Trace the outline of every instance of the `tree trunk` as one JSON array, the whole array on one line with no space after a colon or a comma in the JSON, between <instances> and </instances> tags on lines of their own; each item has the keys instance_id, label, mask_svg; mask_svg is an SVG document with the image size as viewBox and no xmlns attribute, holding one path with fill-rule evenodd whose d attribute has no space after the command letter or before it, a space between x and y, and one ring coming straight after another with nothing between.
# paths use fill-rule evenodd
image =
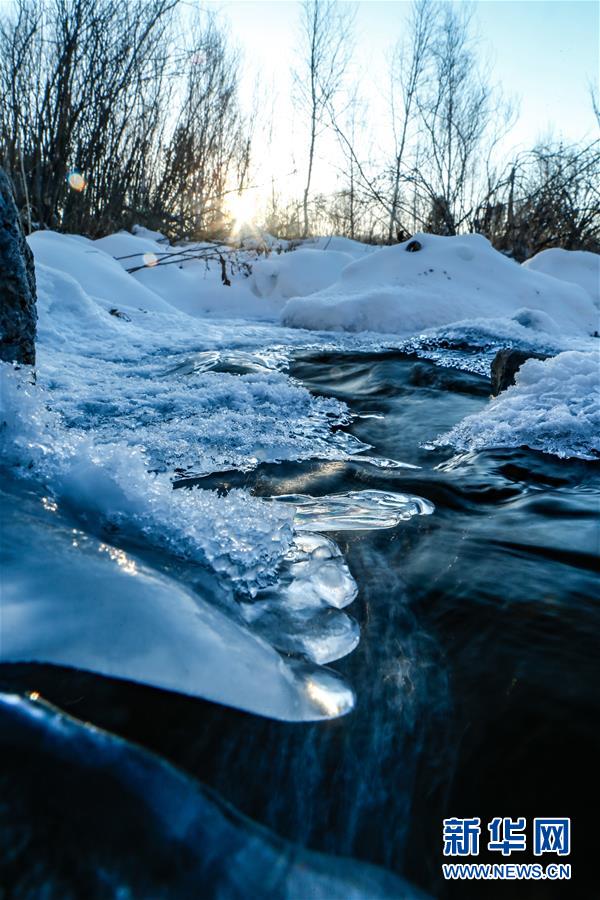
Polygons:
<instances>
[{"instance_id":1,"label":"tree trunk","mask_svg":"<svg viewBox=\"0 0 600 900\"><path fill-rule=\"evenodd\" d=\"M0 359L30 365L35 365L35 340L37 315L36 306L36 288L33 255L26 241L15 202L12 184L4 171L0 168L0 270L2 274L0 281Z\"/></svg>"}]
</instances>

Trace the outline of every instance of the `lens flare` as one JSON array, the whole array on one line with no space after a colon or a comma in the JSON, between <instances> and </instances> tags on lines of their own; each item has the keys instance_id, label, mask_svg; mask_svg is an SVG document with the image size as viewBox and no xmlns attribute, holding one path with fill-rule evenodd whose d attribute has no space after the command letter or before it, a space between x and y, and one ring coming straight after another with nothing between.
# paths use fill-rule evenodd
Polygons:
<instances>
[{"instance_id":1,"label":"lens flare","mask_svg":"<svg viewBox=\"0 0 600 900\"><path fill-rule=\"evenodd\" d=\"M159 261L158 257L154 253L150 252L143 253L143 261L145 266L150 267L154 267L158 265Z\"/></svg>"},{"instance_id":2,"label":"lens flare","mask_svg":"<svg viewBox=\"0 0 600 900\"><path fill-rule=\"evenodd\" d=\"M84 176L78 171L74 170L67 175L67 182L70 188L75 191L80 192L84 191L87 185Z\"/></svg>"}]
</instances>

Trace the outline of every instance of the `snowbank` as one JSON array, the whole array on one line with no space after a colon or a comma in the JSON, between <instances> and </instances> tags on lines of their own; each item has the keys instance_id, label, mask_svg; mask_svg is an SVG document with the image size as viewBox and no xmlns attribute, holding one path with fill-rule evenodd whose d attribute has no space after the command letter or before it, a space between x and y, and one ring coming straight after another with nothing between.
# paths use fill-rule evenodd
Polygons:
<instances>
[{"instance_id":1,"label":"snowbank","mask_svg":"<svg viewBox=\"0 0 600 900\"><path fill-rule=\"evenodd\" d=\"M305 240L302 244L303 247L316 249L329 252L336 251L348 254L354 258L359 258L378 249L378 246L363 243L346 237L333 235L313 238Z\"/></svg>"},{"instance_id":2,"label":"snowbank","mask_svg":"<svg viewBox=\"0 0 600 900\"><path fill-rule=\"evenodd\" d=\"M482 412L469 416L435 442L439 446L451 445L462 451L525 446L564 458L575 457L595 460L600 454L600 357L598 351L586 353L570 351L544 361L529 359L517 373L516 384L494 398Z\"/></svg>"},{"instance_id":3,"label":"snowbank","mask_svg":"<svg viewBox=\"0 0 600 900\"><path fill-rule=\"evenodd\" d=\"M28 240L34 255L36 267L41 264L48 268L70 276L76 281L84 292L105 309L119 308L169 312L172 308L156 292L132 279L114 259L93 241L77 236L64 235L49 231L40 231L31 235ZM134 241L140 240L129 236Z\"/></svg>"},{"instance_id":4,"label":"snowbank","mask_svg":"<svg viewBox=\"0 0 600 900\"><path fill-rule=\"evenodd\" d=\"M570 251L557 248L553 248L540 252L535 256L523 263L523 266L532 271L544 273L560 280L572 283L581 287L588 293L597 306L600 306L600 255L583 251Z\"/></svg>"},{"instance_id":5,"label":"snowbank","mask_svg":"<svg viewBox=\"0 0 600 900\"><path fill-rule=\"evenodd\" d=\"M141 228L135 235L121 232L93 241L94 245L109 254L126 270L134 270L128 276L162 298L170 307L193 317L212 315L227 317L249 317L272 320L278 316L282 305L279 299L275 303L255 289L248 269L239 265L250 260L255 262L256 254L240 251L227 268L231 285L223 286L220 259L205 260L193 258L195 252L216 254L215 246L207 244L188 244L173 248L148 237Z\"/></svg>"},{"instance_id":6,"label":"snowbank","mask_svg":"<svg viewBox=\"0 0 600 900\"><path fill-rule=\"evenodd\" d=\"M263 297L274 297L287 299L292 297L309 295L321 290L336 282L344 268L353 261L353 257L348 253L331 250L324 250L300 248L294 251L272 256L256 261L252 267L251 285L257 295Z\"/></svg>"},{"instance_id":7,"label":"snowbank","mask_svg":"<svg viewBox=\"0 0 600 900\"><path fill-rule=\"evenodd\" d=\"M284 308L281 319L285 325L321 330L369 331L410 335L461 320L510 317L517 313L534 317L548 329L579 336L592 334L597 326L597 312L588 293L581 287L519 265L494 250L486 239L479 235L448 237L416 235L414 239L423 246L418 252L407 252L408 242L378 250L344 268L337 282L326 289L307 297L291 299Z\"/></svg>"}]
</instances>

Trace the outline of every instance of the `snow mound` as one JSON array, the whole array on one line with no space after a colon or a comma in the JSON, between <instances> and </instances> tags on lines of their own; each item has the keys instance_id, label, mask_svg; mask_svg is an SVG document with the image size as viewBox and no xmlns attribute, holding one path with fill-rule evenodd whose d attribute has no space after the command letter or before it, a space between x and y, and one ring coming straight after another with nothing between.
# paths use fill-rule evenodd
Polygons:
<instances>
[{"instance_id":1,"label":"snow mound","mask_svg":"<svg viewBox=\"0 0 600 900\"><path fill-rule=\"evenodd\" d=\"M305 240L302 245L304 247L311 247L323 251L338 251L349 254L355 258L359 258L380 248L376 246L363 243L346 237L333 235L334 236L323 236Z\"/></svg>"},{"instance_id":2,"label":"snow mound","mask_svg":"<svg viewBox=\"0 0 600 900\"><path fill-rule=\"evenodd\" d=\"M312 294L325 288L337 281L342 271L354 259L349 253L332 250L325 252L315 249L300 248L294 251L270 256L254 263L252 267L251 284L254 291L259 297L275 297L285 299Z\"/></svg>"},{"instance_id":3,"label":"snow mound","mask_svg":"<svg viewBox=\"0 0 600 900\"><path fill-rule=\"evenodd\" d=\"M600 306L600 254L583 251L571 251L558 248L553 248L543 251L523 263L524 267L532 271L543 273L563 281L578 285L588 293L597 306Z\"/></svg>"},{"instance_id":4,"label":"snow mound","mask_svg":"<svg viewBox=\"0 0 600 900\"><path fill-rule=\"evenodd\" d=\"M418 234L411 241L418 241L423 249L407 253L409 242L381 249L353 262L344 269L336 283L318 293L307 297L290 299L282 311L281 321L288 326L321 330L369 331L413 335L426 330L468 319L507 318L516 314L537 316L537 325L577 336L592 334L597 326L597 312L589 295L582 287L521 266L494 250L488 241L480 235L467 235L452 237Z\"/></svg>"},{"instance_id":5,"label":"snow mound","mask_svg":"<svg viewBox=\"0 0 600 900\"><path fill-rule=\"evenodd\" d=\"M483 411L468 417L434 443L439 446L451 445L462 451L524 446L563 458L577 457L585 459L596 459L600 454L600 359L597 352L568 351L545 361L530 359L517 372L516 383L491 401Z\"/></svg>"},{"instance_id":6,"label":"snow mound","mask_svg":"<svg viewBox=\"0 0 600 900\"><path fill-rule=\"evenodd\" d=\"M49 268L71 276L90 297L107 310L112 308L141 309L147 311L172 311L172 307L155 292L132 279L114 259L93 241L80 237L59 234L49 231L39 231L29 236L28 241L33 252L36 264L42 264ZM139 239L129 236L133 242Z\"/></svg>"},{"instance_id":7,"label":"snow mound","mask_svg":"<svg viewBox=\"0 0 600 900\"><path fill-rule=\"evenodd\" d=\"M163 244L168 244L168 239L160 232L151 230L138 224L133 225L131 230L133 235L144 238L156 241Z\"/></svg>"}]
</instances>

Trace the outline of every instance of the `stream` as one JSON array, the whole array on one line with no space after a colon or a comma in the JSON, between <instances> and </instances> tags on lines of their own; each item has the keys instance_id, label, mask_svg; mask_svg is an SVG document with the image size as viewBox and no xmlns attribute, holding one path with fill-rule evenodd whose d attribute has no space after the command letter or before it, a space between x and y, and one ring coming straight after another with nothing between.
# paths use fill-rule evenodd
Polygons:
<instances>
[{"instance_id":1,"label":"stream","mask_svg":"<svg viewBox=\"0 0 600 900\"><path fill-rule=\"evenodd\" d=\"M360 459L261 464L253 471L180 479L178 491L195 484L224 491L243 486L262 498L296 494L320 497L351 491L376 491L416 495L434 505L433 515L417 515L390 528L331 531L360 590L347 611L360 627L360 639L354 651L331 664L356 693L355 709L347 715L321 723L283 723L158 689L58 667L20 663L0 666L1 689L35 691L74 717L91 722L159 754L206 785L243 814L287 840L321 853L340 855L385 867L434 897L497 897L497 886L483 882L443 882L442 821L445 817L570 816L573 824L573 882L505 884L506 897L595 897L591 781L600 757L597 635L600 629L597 589L599 463L561 459L522 448L455 455L447 448L426 449L428 443L489 401L489 380L479 375L398 353L297 354L288 372L314 394L345 401L356 418L347 429L378 457L403 463L408 467L376 466ZM187 582L193 577L187 563L146 551L153 564ZM484 849L479 861L497 861ZM534 861L528 850L518 862ZM142 555L144 547L124 544Z\"/></svg>"}]
</instances>

